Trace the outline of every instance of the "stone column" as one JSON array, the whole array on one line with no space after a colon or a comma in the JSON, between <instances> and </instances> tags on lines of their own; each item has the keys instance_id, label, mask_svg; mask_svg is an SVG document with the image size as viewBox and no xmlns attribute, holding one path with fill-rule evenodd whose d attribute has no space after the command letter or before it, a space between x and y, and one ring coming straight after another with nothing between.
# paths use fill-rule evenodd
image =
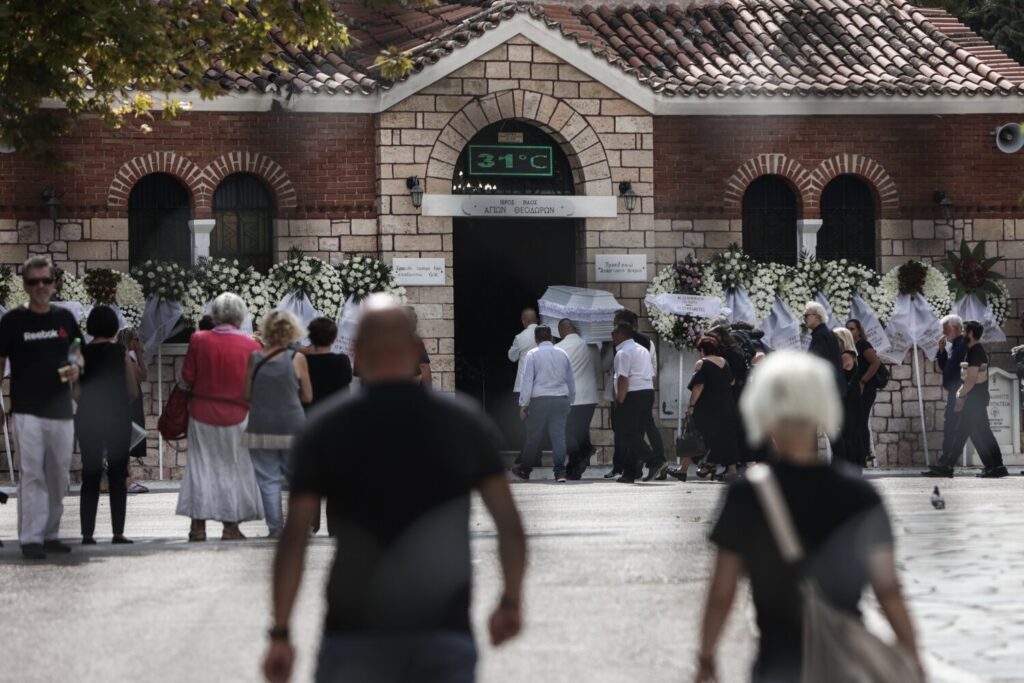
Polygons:
<instances>
[{"instance_id":1,"label":"stone column","mask_svg":"<svg viewBox=\"0 0 1024 683\"><path fill-rule=\"evenodd\" d=\"M215 219L197 219L189 221L189 227L192 238L191 259L193 265L197 264L200 258L208 258L210 254L210 235L215 225Z\"/></svg>"},{"instance_id":2,"label":"stone column","mask_svg":"<svg viewBox=\"0 0 1024 683\"><path fill-rule=\"evenodd\" d=\"M798 252L806 252L813 257L816 256L817 244L817 233L823 223L823 219L803 219L797 221L798 235Z\"/></svg>"}]
</instances>

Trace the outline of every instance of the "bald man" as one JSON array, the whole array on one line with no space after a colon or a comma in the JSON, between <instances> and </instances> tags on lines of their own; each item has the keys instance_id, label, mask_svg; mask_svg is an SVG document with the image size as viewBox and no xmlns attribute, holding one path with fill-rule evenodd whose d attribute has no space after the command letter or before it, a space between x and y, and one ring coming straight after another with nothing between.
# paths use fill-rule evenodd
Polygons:
<instances>
[{"instance_id":1,"label":"bald man","mask_svg":"<svg viewBox=\"0 0 1024 683\"><path fill-rule=\"evenodd\" d=\"M335 396L311 414L308 426L295 445L289 512L274 564L273 596L274 614L263 674L273 683L289 681L295 657L288 626L301 580L309 530L324 495L339 540L327 590L327 611L316 675L318 683L338 681L424 682L473 681L477 656L469 616L471 580L469 521L471 491L478 491L496 526L505 587L489 621L490 641L497 646L518 634L521 622L520 600L525 564L525 537L498 451L496 429L475 403L426 390L413 376L420 356L412 318L392 297L377 294L365 300L353 352L363 385L357 394ZM382 477L384 467L417 472L415 477Z\"/></svg>"}]
</instances>

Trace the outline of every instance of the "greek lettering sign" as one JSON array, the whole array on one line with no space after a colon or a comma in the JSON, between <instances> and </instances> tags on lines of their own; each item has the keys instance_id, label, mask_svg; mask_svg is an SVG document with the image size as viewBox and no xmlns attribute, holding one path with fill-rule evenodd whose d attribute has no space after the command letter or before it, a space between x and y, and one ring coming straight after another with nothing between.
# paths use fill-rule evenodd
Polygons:
<instances>
[{"instance_id":1,"label":"greek lettering sign","mask_svg":"<svg viewBox=\"0 0 1024 683\"><path fill-rule=\"evenodd\" d=\"M647 256L643 254L620 254L616 255L597 255L595 265L595 278L597 282L644 282L648 281L647 270Z\"/></svg>"},{"instance_id":2,"label":"greek lettering sign","mask_svg":"<svg viewBox=\"0 0 1024 683\"><path fill-rule=\"evenodd\" d=\"M551 146L535 145L469 145L468 171L470 176L486 176L549 177L553 175L553 154Z\"/></svg>"},{"instance_id":3,"label":"greek lettering sign","mask_svg":"<svg viewBox=\"0 0 1024 683\"><path fill-rule=\"evenodd\" d=\"M645 304L675 315L711 318L720 314L722 307L722 302L721 298L695 295L664 293L645 297Z\"/></svg>"},{"instance_id":4,"label":"greek lettering sign","mask_svg":"<svg viewBox=\"0 0 1024 683\"><path fill-rule=\"evenodd\" d=\"M400 285L423 286L443 286L445 282L445 260L441 258L394 258L392 262L392 269L396 279Z\"/></svg>"},{"instance_id":5,"label":"greek lettering sign","mask_svg":"<svg viewBox=\"0 0 1024 683\"><path fill-rule=\"evenodd\" d=\"M472 196L463 202L463 212L470 216L539 218L550 217L566 217L573 216L575 212L575 206L569 201L553 197L533 196Z\"/></svg>"},{"instance_id":6,"label":"greek lettering sign","mask_svg":"<svg viewBox=\"0 0 1024 683\"><path fill-rule=\"evenodd\" d=\"M1017 397L1017 378L1010 374L997 368L989 368L989 380L990 402L988 408L990 424L997 442L1005 452L1012 453L1017 451L1017 436L1019 432L1019 411L1016 407L1018 402Z\"/></svg>"}]
</instances>

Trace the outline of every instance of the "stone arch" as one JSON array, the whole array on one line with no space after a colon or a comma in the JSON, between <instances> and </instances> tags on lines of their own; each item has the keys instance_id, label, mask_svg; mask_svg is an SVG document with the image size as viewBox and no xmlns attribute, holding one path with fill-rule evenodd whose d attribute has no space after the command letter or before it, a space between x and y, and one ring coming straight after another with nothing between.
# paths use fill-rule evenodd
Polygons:
<instances>
[{"instance_id":1,"label":"stone arch","mask_svg":"<svg viewBox=\"0 0 1024 683\"><path fill-rule=\"evenodd\" d=\"M899 212L899 197L896 184L883 166L876 161L863 155L843 153L822 161L812 173L809 191L816 211L820 208L820 195L831 180L841 175L854 175L865 181L876 195L878 214L881 218L898 216Z\"/></svg>"},{"instance_id":2,"label":"stone arch","mask_svg":"<svg viewBox=\"0 0 1024 683\"><path fill-rule=\"evenodd\" d=\"M134 158L124 163L118 170L108 190L107 207L127 210L129 197L132 187L144 176L154 173L167 173L179 179L189 191L194 208L199 206L206 185L204 173L196 164L186 157L171 151L155 151Z\"/></svg>"},{"instance_id":3,"label":"stone arch","mask_svg":"<svg viewBox=\"0 0 1024 683\"><path fill-rule=\"evenodd\" d=\"M723 202L725 208L732 211L739 211L742 205L743 197L747 188L756 178L766 175L776 175L786 178L791 184L798 197L800 204L798 208L804 214L812 202L808 192L811 181L811 173L798 162L781 153L764 153L751 158L739 167L726 182L726 189Z\"/></svg>"},{"instance_id":4,"label":"stone arch","mask_svg":"<svg viewBox=\"0 0 1024 683\"><path fill-rule=\"evenodd\" d=\"M211 208L213 192L224 177L236 173L250 173L263 179L274 194L278 210L297 207L297 194L294 186L285 170L275 161L269 157L260 153L241 151L234 151L222 155L209 163L203 171L205 183L201 197L196 203L206 208Z\"/></svg>"},{"instance_id":5,"label":"stone arch","mask_svg":"<svg viewBox=\"0 0 1024 683\"><path fill-rule=\"evenodd\" d=\"M577 195L613 195L611 170L604 147L597 133L589 124L586 117L564 101L549 95L533 91L517 89L492 93L469 102L450 119L434 142L427 165L426 192L433 194L450 194L456 164L460 153L476 133L490 124L507 119L519 119L536 126L553 137L562 147L571 164Z\"/></svg>"}]
</instances>

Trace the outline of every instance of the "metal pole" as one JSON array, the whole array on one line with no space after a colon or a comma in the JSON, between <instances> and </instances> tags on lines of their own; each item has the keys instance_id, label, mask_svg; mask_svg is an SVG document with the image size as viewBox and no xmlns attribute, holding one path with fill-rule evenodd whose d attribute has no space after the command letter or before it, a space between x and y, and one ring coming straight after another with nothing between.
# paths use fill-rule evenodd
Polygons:
<instances>
[{"instance_id":1,"label":"metal pole","mask_svg":"<svg viewBox=\"0 0 1024 683\"><path fill-rule=\"evenodd\" d=\"M162 408L164 403L162 385L162 345L158 347L157 361L158 397L157 405L158 411L158 417L162 415ZM158 455L159 477L160 481L164 479L163 455L163 443L162 434L158 431Z\"/></svg>"},{"instance_id":2,"label":"metal pole","mask_svg":"<svg viewBox=\"0 0 1024 683\"><path fill-rule=\"evenodd\" d=\"M2 387L0 387L0 413L2 413L4 442L8 465L11 484L16 485L16 480L13 465L13 457L11 451L8 429L7 414L2 391Z\"/></svg>"},{"instance_id":3,"label":"metal pole","mask_svg":"<svg viewBox=\"0 0 1024 683\"><path fill-rule=\"evenodd\" d=\"M918 355L918 348L915 340L913 347L913 366L919 406L922 431L922 436L926 459L926 466L930 466L930 455L929 451L922 390L921 385L921 379Z\"/></svg>"}]
</instances>

